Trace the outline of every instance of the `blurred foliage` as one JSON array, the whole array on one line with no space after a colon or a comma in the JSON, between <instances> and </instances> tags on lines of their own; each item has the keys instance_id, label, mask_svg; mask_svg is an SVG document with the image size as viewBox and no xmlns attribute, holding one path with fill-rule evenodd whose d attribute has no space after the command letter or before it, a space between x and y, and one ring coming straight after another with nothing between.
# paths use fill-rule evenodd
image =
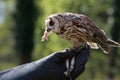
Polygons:
<instances>
[{"instance_id":1,"label":"blurred foliage","mask_svg":"<svg viewBox=\"0 0 120 80\"><path fill-rule=\"evenodd\" d=\"M18 57L20 60L20 64L22 64L26 63L31 62L31 58L34 45L33 41L34 39L34 37L35 23L38 16L38 12L36 6L36 4L34 4L34 0L16 0L16 9L14 15L14 24L15 22L14 28L15 44L15 46L16 52L19 57Z\"/></svg>"},{"instance_id":2,"label":"blurred foliage","mask_svg":"<svg viewBox=\"0 0 120 80\"><path fill-rule=\"evenodd\" d=\"M106 31L107 36L111 38L110 34L110 30L113 22L114 21L112 17L113 10L112 7L112 1L110 0L58 0L34 0L35 3L39 10L39 16L36 22L36 27L34 35L34 44L33 59L36 60L46 56L52 53L53 52L62 50L71 46L71 44L65 40L60 38L56 35L52 33L51 34L46 42L41 42L41 36L42 36L45 29L44 22L45 18L49 15L54 13L63 12L67 12L82 13L87 15L95 21L96 25L102 29ZM14 36L13 32L12 27L14 24L13 20L12 19L12 15L11 15L15 8L15 0L6 0L6 4L8 4L8 5L12 3L13 7L14 5L12 12L9 8L9 10L5 10L7 11L6 18L4 22L5 23L0 24L0 33L1 31L0 38L0 68L1 70L9 68L17 65L18 63L18 59L17 61L14 47ZM108 67L109 61L109 56L104 55L101 50L91 50L91 54L89 60L89 62L87 63L85 72L76 80L107 80ZM115 79L113 80L120 80L120 70L116 70L120 67L119 56L116 59L116 63L117 63L116 67L119 67L113 70L113 71L115 74ZM120 48L118 51L120 52Z\"/></svg>"}]
</instances>

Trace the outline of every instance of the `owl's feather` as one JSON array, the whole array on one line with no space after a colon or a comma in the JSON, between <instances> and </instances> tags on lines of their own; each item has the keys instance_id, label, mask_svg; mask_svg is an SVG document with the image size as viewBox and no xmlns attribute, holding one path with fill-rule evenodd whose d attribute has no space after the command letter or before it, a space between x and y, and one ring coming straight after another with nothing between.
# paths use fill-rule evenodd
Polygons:
<instances>
[{"instance_id":1,"label":"owl's feather","mask_svg":"<svg viewBox=\"0 0 120 80\"><path fill-rule=\"evenodd\" d=\"M98 48L97 43L89 42L86 43L93 49L98 49L99 47Z\"/></svg>"}]
</instances>

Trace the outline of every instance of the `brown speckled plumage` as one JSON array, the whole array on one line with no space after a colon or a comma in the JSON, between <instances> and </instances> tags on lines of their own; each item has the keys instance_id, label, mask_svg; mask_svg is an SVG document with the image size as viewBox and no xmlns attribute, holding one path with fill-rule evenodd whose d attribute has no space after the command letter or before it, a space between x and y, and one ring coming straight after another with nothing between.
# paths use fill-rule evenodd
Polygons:
<instances>
[{"instance_id":1,"label":"brown speckled plumage","mask_svg":"<svg viewBox=\"0 0 120 80\"><path fill-rule=\"evenodd\" d=\"M109 51L109 45L116 47L120 47L120 44L112 40L108 39L105 35L104 31L98 28L92 20L86 16L82 14L68 13L57 13L59 14L54 14L49 16L46 20L46 31L52 31L62 38L63 38L73 43L73 48L80 48L78 47L84 43L86 43L92 47L90 48L97 49L98 47L98 46L105 52L103 53L108 53Z\"/></svg>"}]
</instances>

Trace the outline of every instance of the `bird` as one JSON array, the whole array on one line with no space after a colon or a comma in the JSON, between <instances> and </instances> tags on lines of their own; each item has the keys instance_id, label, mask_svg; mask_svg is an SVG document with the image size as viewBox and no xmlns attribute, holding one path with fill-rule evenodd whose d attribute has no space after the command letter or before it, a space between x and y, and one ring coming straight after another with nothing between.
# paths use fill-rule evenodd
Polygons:
<instances>
[{"instance_id":1,"label":"bird","mask_svg":"<svg viewBox=\"0 0 120 80\"><path fill-rule=\"evenodd\" d=\"M93 49L98 49L98 48L102 49L104 53L108 54L110 50L110 46L116 47L120 47L120 44L117 42L107 37L104 31L105 30L103 30L96 26L95 22L90 18L87 15L74 13L67 12L63 13L57 13L49 15L45 20L45 27L46 25L44 33L42 37L42 41L45 41L47 38L49 33L52 32L56 34L60 37L64 39L65 39L73 44L72 50L73 49L78 49L78 48L86 43Z\"/></svg>"}]
</instances>

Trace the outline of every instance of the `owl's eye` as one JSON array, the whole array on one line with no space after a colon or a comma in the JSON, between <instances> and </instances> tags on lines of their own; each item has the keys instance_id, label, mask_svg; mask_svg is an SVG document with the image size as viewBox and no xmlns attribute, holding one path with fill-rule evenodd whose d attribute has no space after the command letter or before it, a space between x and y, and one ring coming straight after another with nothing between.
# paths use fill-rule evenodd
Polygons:
<instances>
[{"instance_id":1,"label":"owl's eye","mask_svg":"<svg viewBox=\"0 0 120 80\"><path fill-rule=\"evenodd\" d=\"M51 20L50 19L49 25L52 26L56 23L54 22Z\"/></svg>"}]
</instances>

